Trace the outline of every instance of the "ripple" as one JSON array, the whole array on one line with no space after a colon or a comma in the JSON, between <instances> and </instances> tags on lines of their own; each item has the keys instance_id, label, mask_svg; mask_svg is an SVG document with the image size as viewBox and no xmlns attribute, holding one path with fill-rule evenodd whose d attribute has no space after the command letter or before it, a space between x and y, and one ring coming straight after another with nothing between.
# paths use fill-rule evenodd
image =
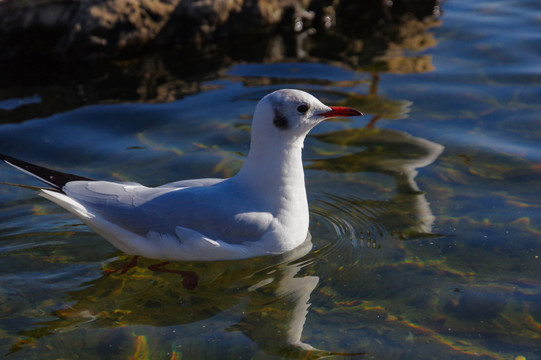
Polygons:
<instances>
[{"instance_id":1,"label":"ripple","mask_svg":"<svg viewBox=\"0 0 541 360\"><path fill-rule=\"evenodd\" d=\"M344 251L348 248L371 248L376 249L380 248L384 239L390 237L390 233L383 223L379 219L380 216L388 211L388 205L382 201L367 200L354 197L343 197L335 195L326 195L326 198L317 200L316 204L311 207L311 213L313 217L313 229L317 238L322 238L327 240L326 245L314 251L327 254L331 252Z\"/></svg>"},{"instance_id":2,"label":"ripple","mask_svg":"<svg viewBox=\"0 0 541 360\"><path fill-rule=\"evenodd\" d=\"M444 235L434 233L432 228L435 218L425 197L424 193L420 192L400 194L388 200L361 199L355 196L341 196L326 194L321 198L314 201L311 207L312 223L311 230L314 237L314 256L323 257L335 253L341 256L347 254L358 256L360 252L351 250L369 249L378 250L384 247L396 247L391 241L397 240L402 241L429 238L438 238Z\"/></svg>"}]
</instances>

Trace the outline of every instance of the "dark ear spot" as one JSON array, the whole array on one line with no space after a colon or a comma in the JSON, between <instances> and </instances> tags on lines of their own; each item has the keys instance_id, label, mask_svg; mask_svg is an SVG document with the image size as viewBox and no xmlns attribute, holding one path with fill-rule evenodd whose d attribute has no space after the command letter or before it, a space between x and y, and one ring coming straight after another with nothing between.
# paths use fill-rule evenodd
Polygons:
<instances>
[{"instance_id":1,"label":"dark ear spot","mask_svg":"<svg viewBox=\"0 0 541 360\"><path fill-rule=\"evenodd\" d=\"M275 110L273 122L276 127L281 130L284 130L288 128L289 126L287 118L281 113L279 111Z\"/></svg>"}]
</instances>

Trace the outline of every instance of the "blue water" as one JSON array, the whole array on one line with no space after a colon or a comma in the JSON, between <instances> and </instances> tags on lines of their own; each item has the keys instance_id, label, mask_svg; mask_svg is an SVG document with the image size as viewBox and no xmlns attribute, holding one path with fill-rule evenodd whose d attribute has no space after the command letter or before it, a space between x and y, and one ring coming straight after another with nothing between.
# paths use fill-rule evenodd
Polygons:
<instances>
[{"instance_id":1,"label":"blue water","mask_svg":"<svg viewBox=\"0 0 541 360\"><path fill-rule=\"evenodd\" d=\"M248 150L251 116L257 100L272 90L289 86L309 91L330 105L353 106L366 113L363 118L322 123L307 138L303 152L311 214L312 249L303 248L286 256L217 263L167 263L141 258L133 269L127 266L133 261L61 209L23 188L0 186L0 351L12 359L98 358L103 359L258 359L338 357L373 359L541 359L541 195L541 2L525 1L447 1L438 22L422 32L430 45L413 48L403 45L380 60L392 64L375 76L371 69L335 62L294 60L271 63L238 63L198 82L198 90L177 95L165 103L156 101L91 103L74 109L60 108L55 114L0 124L0 151L30 161L92 178L138 182L151 186L186 178L231 176L239 169ZM44 94L0 101L0 109L13 112L43 102ZM2 165L0 181L37 185L35 180Z\"/></svg>"}]
</instances>

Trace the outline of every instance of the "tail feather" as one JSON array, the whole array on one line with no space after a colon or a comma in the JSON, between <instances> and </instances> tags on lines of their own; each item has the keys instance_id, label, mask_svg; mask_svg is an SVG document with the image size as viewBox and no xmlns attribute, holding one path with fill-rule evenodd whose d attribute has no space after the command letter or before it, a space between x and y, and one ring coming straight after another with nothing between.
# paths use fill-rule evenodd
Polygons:
<instances>
[{"instance_id":1,"label":"tail feather","mask_svg":"<svg viewBox=\"0 0 541 360\"><path fill-rule=\"evenodd\" d=\"M94 181L91 179L72 174L60 172L26 162L6 155L0 154L0 159L23 172L28 174L53 187L56 190L61 191L65 184L72 181Z\"/></svg>"}]
</instances>

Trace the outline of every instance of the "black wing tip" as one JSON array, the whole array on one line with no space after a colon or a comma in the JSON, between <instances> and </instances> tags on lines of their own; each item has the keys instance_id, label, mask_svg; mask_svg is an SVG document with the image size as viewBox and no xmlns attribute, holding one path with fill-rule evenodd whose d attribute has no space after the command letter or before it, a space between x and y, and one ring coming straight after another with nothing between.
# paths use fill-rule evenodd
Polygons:
<instances>
[{"instance_id":1,"label":"black wing tip","mask_svg":"<svg viewBox=\"0 0 541 360\"><path fill-rule=\"evenodd\" d=\"M6 162L6 163L10 163L10 160L16 160L16 159L7 155L0 153L0 160L2 160Z\"/></svg>"},{"instance_id":2,"label":"black wing tip","mask_svg":"<svg viewBox=\"0 0 541 360\"><path fill-rule=\"evenodd\" d=\"M0 184L17 187L31 190L36 191L47 190L57 192L62 192L62 191L56 188L48 187L32 186L30 185L18 184L6 182L0 182Z\"/></svg>"},{"instance_id":3,"label":"black wing tip","mask_svg":"<svg viewBox=\"0 0 541 360\"><path fill-rule=\"evenodd\" d=\"M37 178L41 181L53 187L58 190L62 189L66 183L73 181L93 181L92 179L72 174L61 172L26 162L10 156L0 153L0 160L2 160L8 164L24 172Z\"/></svg>"}]
</instances>

